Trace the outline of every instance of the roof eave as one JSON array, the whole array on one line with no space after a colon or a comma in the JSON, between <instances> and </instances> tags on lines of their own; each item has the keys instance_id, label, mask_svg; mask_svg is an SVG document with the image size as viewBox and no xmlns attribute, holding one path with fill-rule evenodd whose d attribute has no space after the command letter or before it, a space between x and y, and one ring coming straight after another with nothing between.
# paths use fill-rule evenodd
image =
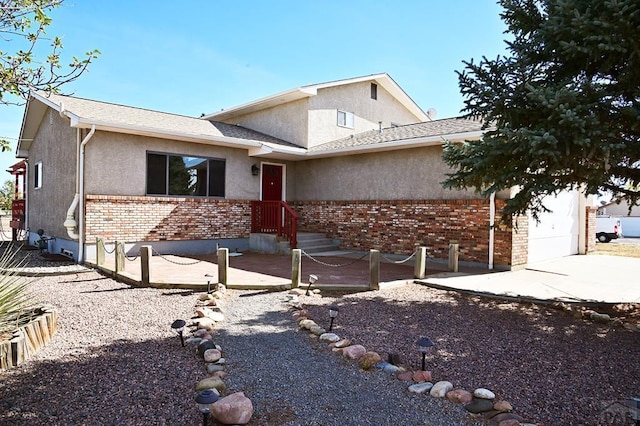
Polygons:
<instances>
[{"instance_id":1,"label":"roof eave","mask_svg":"<svg viewBox=\"0 0 640 426\"><path fill-rule=\"evenodd\" d=\"M94 120L84 120L77 117L71 118L71 127L78 128L91 128L92 124L96 126L96 130L153 137L199 143L209 144L215 141L215 145L232 147L249 149L261 146L261 142L257 141L221 136L200 135L191 133L165 131L143 126L138 126L116 125L111 123Z\"/></svg>"},{"instance_id":2,"label":"roof eave","mask_svg":"<svg viewBox=\"0 0 640 426\"><path fill-rule=\"evenodd\" d=\"M203 116L201 119L206 120L210 120L223 121L238 116L290 102L316 95L318 91L312 87L301 87L290 90L266 97L214 113Z\"/></svg>"},{"instance_id":3,"label":"roof eave","mask_svg":"<svg viewBox=\"0 0 640 426\"><path fill-rule=\"evenodd\" d=\"M481 138L483 131L476 131L472 132L466 132L409 139L357 146L347 147L323 151L312 151L307 153L305 157L312 158L321 158L332 157L342 155L350 155L388 151L400 149L407 149L420 147L441 145L446 141L452 141L477 140Z\"/></svg>"}]
</instances>

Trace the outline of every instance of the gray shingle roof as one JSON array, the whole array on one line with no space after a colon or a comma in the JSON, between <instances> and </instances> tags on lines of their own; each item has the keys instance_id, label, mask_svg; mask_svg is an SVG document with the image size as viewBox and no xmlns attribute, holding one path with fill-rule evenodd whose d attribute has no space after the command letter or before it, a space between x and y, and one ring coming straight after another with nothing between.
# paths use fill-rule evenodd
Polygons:
<instances>
[{"instance_id":1,"label":"gray shingle roof","mask_svg":"<svg viewBox=\"0 0 640 426\"><path fill-rule=\"evenodd\" d=\"M210 122L221 132L223 136L235 138L246 139L285 146L299 148L301 146L273 137L269 135L240 126L231 124L214 121Z\"/></svg>"},{"instance_id":2,"label":"gray shingle roof","mask_svg":"<svg viewBox=\"0 0 640 426\"><path fill-rule=\"evenodd\" d=\"M63 105L65 110L89 122L96 122L117 127L135 127L165 133L176 133L207 137L229 137L255 141L290 147L299 147L294 144L244 127L209 121L198 118L127 106L67 96L51 94L46 98L58 105Z\"/></svg>"},{"instance_id":3,"label":"gray shingle roof","mask_svg":"<svg viewBox=\"0 0 640 426\"><path fill-rule=\"evenodd\" d=\"M344 138L319 145L309 149L310 152L314 152L329 151L344 148L372 145L391 142L438 136L443 136L469 132L474 132L482 130L482 121L460 117L450 118L394 127L384 128L382 132L378 130L373 130L357 134Z\"/></svg>"}]
</instances>

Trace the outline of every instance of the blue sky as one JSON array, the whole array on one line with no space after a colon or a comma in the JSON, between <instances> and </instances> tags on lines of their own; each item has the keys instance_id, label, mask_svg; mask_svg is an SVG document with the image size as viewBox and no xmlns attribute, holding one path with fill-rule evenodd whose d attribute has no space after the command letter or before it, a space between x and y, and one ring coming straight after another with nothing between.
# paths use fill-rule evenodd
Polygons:
<instances>
[{"instance_id":1,"label":"blue sky","mask_svg":"<svg viewBox=\"0 0 640 426\"><path fill-rule=\"evenodd\" d=\"M424 111L435 107L440 118L458 115L464 104L459 92L455 70L463 70L462 61L504 54L505 27L499 17L500 7L492 0L452 0L448 1L412 0L385 1L289 0L180 1L120 0L65 0L63 6L54 11L49 34L62 36L67 57L98 48L102 54L89 71L64 89L65 93L73 92L75 96L192 116L209 113L304 85L384 72L388 72ZM19 134L24 108L0 106L0 137L11 138L13 147ZM0 165L4 170L16 160L14 152L0 154Z\"/></svg>"}]
</instances>

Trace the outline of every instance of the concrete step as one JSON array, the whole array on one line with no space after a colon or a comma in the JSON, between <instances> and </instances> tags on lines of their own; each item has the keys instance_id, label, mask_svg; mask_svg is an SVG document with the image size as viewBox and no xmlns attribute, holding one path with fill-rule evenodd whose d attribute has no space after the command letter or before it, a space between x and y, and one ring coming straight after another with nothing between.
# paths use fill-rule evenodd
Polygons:
<instances>
[{"instance_id":1,"label":"concrete step","mask_svg":"<svg viewBox=\"0 0 640 426\"><path fill-rule=\"evenodd\" d=\"M339 250L339 242L332 240L322 233L311 233L301 232L297 234L297 247L303 250L308 254ZM249 246L250 250L268 253L275 253L290 254L290 242L279 239L273 234L255 234L251 233L249 240Z\"/></svg>"}]
</instances>

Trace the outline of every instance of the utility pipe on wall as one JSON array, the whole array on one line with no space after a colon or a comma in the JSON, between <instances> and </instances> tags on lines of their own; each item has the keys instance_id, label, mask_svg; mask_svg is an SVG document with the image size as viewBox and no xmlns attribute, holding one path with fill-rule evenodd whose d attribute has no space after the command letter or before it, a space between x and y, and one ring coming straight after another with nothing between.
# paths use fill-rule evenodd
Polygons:
<instances>
[{"instance_id":1,"label":"utility pipe on wall","mask_svg":"<svg viewBox=\"0 0 640 426\"><path fill-rule=\"evenodd\" d=\"M84 235L83 228L84 216L83 218L84 204L82 198L84 187L84 150L85 146L95 133L95 125L92 125L90 132L84 138L78 147L78 160L76 166L76 192L73 200L68 210L64 226L67 230L69 237L75 240L79 240L78 262L82 262L84 254L84 243L83 239ZM74 218L74 212L80 204L79 215L79 225ZM80 138L80 130L78 130L77 142Z\"/></svg>"},{"instance_id":2,"label":"utility pipe on wall","mask_svg":"<svg viewBox=\"0 0 640 426\"><path fill-rule=\"evenodd\" d=\"M490 196L490 202L489 237L488 262L488 269L491 270L494 268L494 236L495 214L495 192L492 192Z\"/></svg>"}]
</instances>

